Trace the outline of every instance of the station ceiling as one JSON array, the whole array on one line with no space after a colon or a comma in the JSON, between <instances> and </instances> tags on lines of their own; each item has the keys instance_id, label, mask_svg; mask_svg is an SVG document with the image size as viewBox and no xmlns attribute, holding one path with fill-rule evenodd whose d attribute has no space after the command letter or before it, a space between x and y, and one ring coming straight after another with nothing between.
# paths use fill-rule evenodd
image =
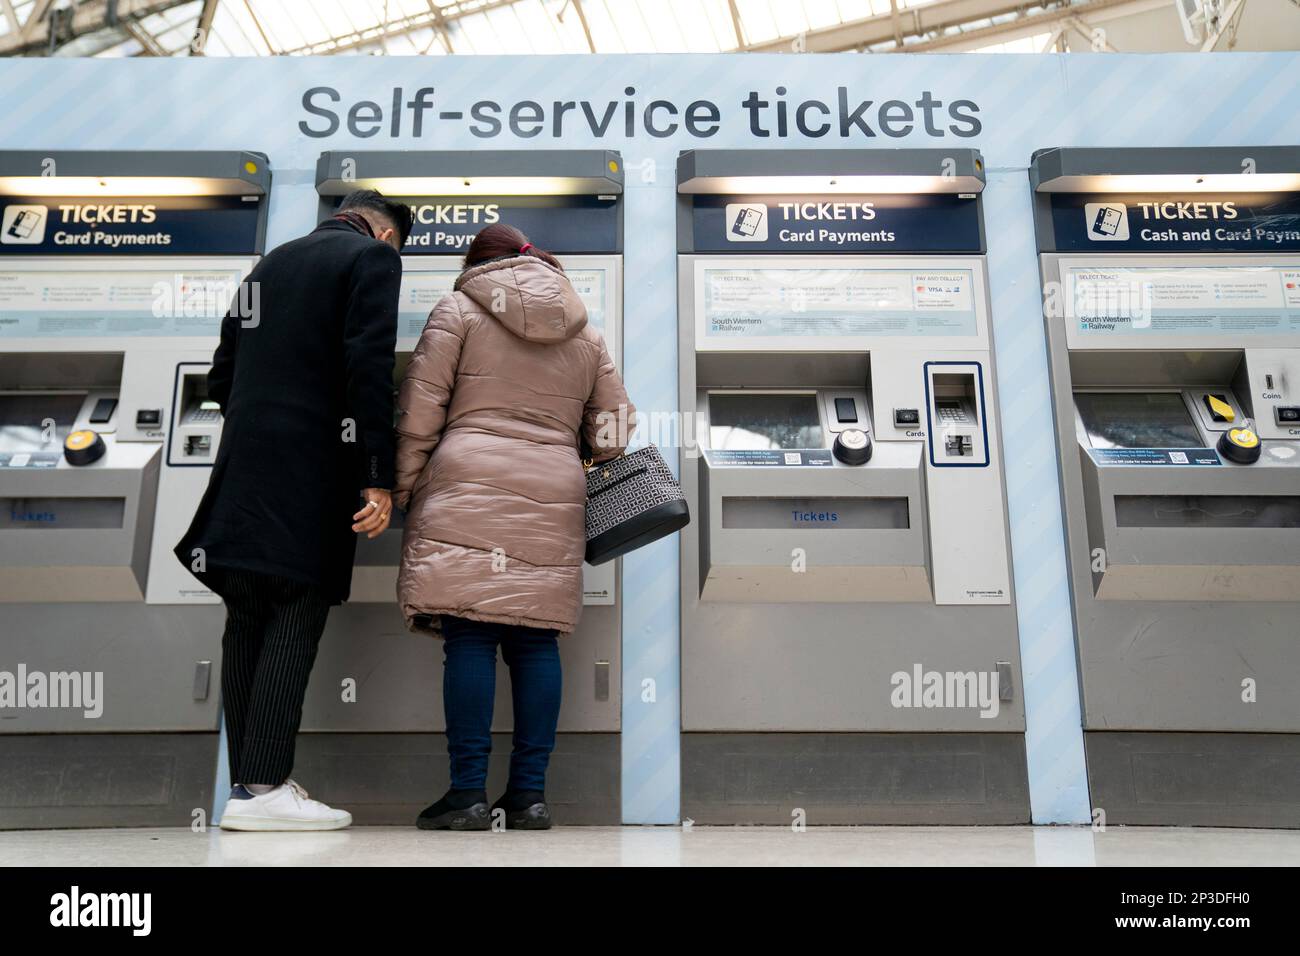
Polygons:
<instances>
[{"instance_id":1,"label":"station ceiling","mask_svg":"<svg viewBox=\"0 0 1300 956\"><path fill-rule=\"evenodd\" d=\"M1300 0L178 0L0 0L0 56L117 56L414 55L707 52L1130 52L1300 49ZM1187 23L1179 15L1179 5L1192 12Z\"/></svg>"}]
</instances>

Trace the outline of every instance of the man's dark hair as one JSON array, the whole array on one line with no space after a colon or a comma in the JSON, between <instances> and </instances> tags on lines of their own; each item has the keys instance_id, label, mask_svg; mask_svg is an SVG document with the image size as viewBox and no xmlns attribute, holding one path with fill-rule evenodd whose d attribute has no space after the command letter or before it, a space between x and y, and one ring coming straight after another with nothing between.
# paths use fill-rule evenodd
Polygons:
<instances>
[{"instance_id":1,"label":"man's dark hair","mask_svg":"<svg viewBox=\"0 0 1300 956\"><path fill-rule=\"evenodd\" d=\"M403 202L387 198L375 190L363 189L346 194L338 210L369 211L383 217L395 227L404 246L412 229L413 215L411 207Z\"/></svg>"}]
</instances>

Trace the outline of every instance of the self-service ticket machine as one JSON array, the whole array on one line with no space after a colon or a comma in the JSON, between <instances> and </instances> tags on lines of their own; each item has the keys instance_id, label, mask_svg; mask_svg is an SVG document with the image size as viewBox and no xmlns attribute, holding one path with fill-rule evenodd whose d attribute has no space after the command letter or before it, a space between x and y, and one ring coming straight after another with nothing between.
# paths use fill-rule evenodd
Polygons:
<instances>
[{"instance_id":1,"label":"self-service ticket machine","mask_svg":"<svg viewBox=\"0 0 1300 956\"><path fill-rule=\"evenodd\" d=\"M681 533L682 815L706 823L861 823L1009 823L1029 820L1023 713L980 200L984 162L975 150L698 150L681 153L677 169L681 404L687 441L680 474L695 520Z\"/></svg>"},{"instance_id":2,"label":"self-service ticket machine","mask_svg":"<svg viewBox=\"0 0 1300 956\"><path fill-rule=\"evenodd\" d=\"M397 349L396 388L436 301L451 292L470 242L485 225L503 221L522 229L534 242L559 256L587 308L589 321L603 333L612 356L621 367L623 170L619 153L600 150L340 151L322 153L316 170L321 219L333 213L344 194L359 188L373 188L412 205L416 221L404 252ZM309 687L298 754L302 774L362 823L407 823L449 783L442 701L442 642L406 632L396 601L396 582L403 535L399 512L390 530L375 540L359 540L351 600L332 614ZM551 762L546 795L566 823L616 823L620 821L620 608L618 562L584 569L584 610L577 630L560 641L565 683L557 746ZM512 724L509 674L502 663L498 677L489 788L504 788Z\"/></svg>"},{"instance_id":3,"label":"self-service ticket machine","mask_svg":"<svg viewBox=\"0 0 1300 956\"><path fill-rule=\"evenodd\" d=\"M206 376L224 314L263 247L270 174L266 156L250 152L27 152L0 152L0 637L0 827L189 824L195 810L209 810L217 763L221 608L171 554L202 496L219 437L221 415L207 399Z\"/></svg>"},{"instance_id":4,"label":"self-service ticket machine","mask_svg":"<svg viewBox=\"0 0 1300 956\"><path fill-rule=\"evenodd\" d=\"M1300 147L1160 149L1046 149L1035 154L1030 168L1044 295L1092 806L1114 824L1300 826L1300 489Z\"/></svg>"}]
</instances>

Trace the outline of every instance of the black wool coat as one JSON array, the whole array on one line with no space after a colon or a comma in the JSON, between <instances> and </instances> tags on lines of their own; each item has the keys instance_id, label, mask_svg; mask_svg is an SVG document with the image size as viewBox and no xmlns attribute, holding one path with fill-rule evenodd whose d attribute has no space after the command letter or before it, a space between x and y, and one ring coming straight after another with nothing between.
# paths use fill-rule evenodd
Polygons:
<instances>
[{"instance_id":1,"label":"black wool coat","mask_svg":"<svg viewBox=\"0 0 1300 956\"><path fill-rule=\"evenodd\" d=\"M256 265L245 281L257 284L234 301L257 304L255 316L245 318L233 307L222 322L221 338L208 378L209 397L220 404L224 418L221 440L207 489L190 528L174 551L181 562L209 587L211 569L237 569L282 576L317 585L333 604L349 596L356 540L351 517L361 506L361 489L394 487L394 353L402 262L397 251L340 220L327 220L306 236L277 247Z\"/></svg>"}]
</instances>

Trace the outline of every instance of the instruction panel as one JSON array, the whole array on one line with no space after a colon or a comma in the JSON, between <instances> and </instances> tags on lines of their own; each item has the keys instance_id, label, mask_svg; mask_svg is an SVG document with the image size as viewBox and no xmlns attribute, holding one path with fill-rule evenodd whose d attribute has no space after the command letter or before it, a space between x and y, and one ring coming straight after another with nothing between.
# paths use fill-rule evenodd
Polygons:
<instances>
[{"instance_id":1,"label":"instruction panel","mask_svg":"<svg viewBox=\"0 0 1300 956\"><path fill-rule=\"evenodd\" d=\"M224 314L239 297L242 268L189 270L180 266L173 268L58 270L15 268L0 269L0 338L142 336L217 336Z\"/></svg>"},{"instance_id":2,"label":"instruction panel","mask_svg":"<svg viewBox=\"0 0 1300 956\"><path fill-rule=\"evenodd\" d=\"M1194 267L1078 267L1067 270L1066 305L1077 333L1093 336L1138 334L1261 335L1300 333L1300 268L1290 269L1268 266L1202 266Z\"/></svg>"},{"instance_id":3,"label":"instruction panel","mask_svg":"<svg viewBox=\"0 0 1300 956\"><path fill-rule=\"evenodd\" d=\"M702 278L702 306L705 335L712 337L974 336L978 334L972 272L968 269L921 270L911 269L831 268L745 268L705 266Z\"/></svg>"}]
</instances>

